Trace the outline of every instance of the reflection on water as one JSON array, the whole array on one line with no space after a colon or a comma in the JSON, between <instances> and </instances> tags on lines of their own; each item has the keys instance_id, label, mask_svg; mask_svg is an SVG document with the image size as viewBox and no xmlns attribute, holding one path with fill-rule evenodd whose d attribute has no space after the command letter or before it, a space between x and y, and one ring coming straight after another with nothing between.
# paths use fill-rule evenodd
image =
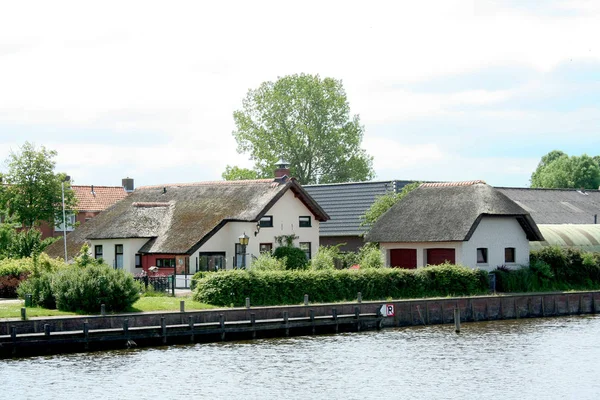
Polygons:
<instances>
[{"instance_id":1,"label":"reflection on water","mask_svg":"<svg viewBox=\"0 0 600 400\"><path fill-rule=\"evenodd\" d=\"M396 329L339 335L304 337L116 351L0 361L0 380L4 383L0 398L25 399L102 399L106 398L141 399L241 398L246 399L366 399L375 398L468 399L491 398L514 399L600 399L600 315L546 319L518 320L464 324L461 334L455 334L451 325Z\"/></svg>"}]
</instances>

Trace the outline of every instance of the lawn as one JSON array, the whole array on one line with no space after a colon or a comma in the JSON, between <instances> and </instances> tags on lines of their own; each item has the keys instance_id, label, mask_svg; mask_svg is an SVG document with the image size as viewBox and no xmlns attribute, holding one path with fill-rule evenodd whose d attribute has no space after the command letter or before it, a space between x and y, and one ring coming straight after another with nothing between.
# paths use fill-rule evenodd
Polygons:
<instances>
[{"instance_id":1,"label":"lawn","mask_svg":"<svg viewBox=\"0 0 600 400\"><path fill-rule=\"evenodd\" d=\"M132 308L126 311L133 313L137 312L160 311L180 311L180 301L185 301L185 311L215 308L214 306L207 304L193 301L191 297L171 297L161 296L159 297L143 297L133 304ZM21 318L21 309L23 306L23 302L7 301L2 301L0 304L0 319ZM38 307L27 307L27 317L63 316L74 315L78 313L66 312Z\"/></svg>"}]
</instances>

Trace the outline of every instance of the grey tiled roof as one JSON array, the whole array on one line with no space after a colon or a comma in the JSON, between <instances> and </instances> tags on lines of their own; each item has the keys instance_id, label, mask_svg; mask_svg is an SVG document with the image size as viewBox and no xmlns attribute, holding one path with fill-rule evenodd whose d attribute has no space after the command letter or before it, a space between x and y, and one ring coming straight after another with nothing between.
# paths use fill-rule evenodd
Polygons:
<instances>
[{"instance_id":1,"label":"grey tiled roof","mask_svg":"<svg viewBox=\"0 0 600 400\"><path fill-rule=\"evenodd\" d=\"M600 217L600 190L595 190L555 189L513 188L499 187L497 189L529 212L537 224L593 224L595 213Z\"/></svg>"},{"instance_id":2,"label":"grey tiled roof","mask_svg":"<svg viewBox=\"0 0 600 400\"><path fill-rule=\"evenodd\" d=\"M376 198L391 191L400 192L404 186L413 181L395 180L397 181L377 181L333 184L307 185L303 187L310 195L325 211L331 219L320 224L320 236L356 236L364 233L366 227L360 226L362 214L372 205Z\"/></svg>"}]
</instances>

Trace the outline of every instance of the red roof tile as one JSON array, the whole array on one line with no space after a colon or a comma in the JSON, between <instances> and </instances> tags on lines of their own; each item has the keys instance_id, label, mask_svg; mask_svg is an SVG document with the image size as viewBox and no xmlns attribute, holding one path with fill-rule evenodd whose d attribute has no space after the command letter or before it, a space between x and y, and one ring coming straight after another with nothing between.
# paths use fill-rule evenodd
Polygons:
<instances>
[{"instance_id":1,"label":"red roof tile","mask_svg":"<svg viewBox=\"0 0 600 400\"><path fill-rule=\"evenodd\" d=\"M129 195L122 186L93 186L93 193L92 190L92 186L74 185L70 187L74 190L77 201L77 209L79 212L92 211L102 211L104 210L118 201L123 199Z\"/></svg>"},{"instance_id":2,"label":"red roof tile","mask_svg":"<svg viewBox=\"0 0 600 400\"><path fill-rule=\"evenodd\" d=\"M471 181L447 182L436 182L424 183L419 186L422 187L452 187L465 186L469 186L477 184L486 184L486 182L482 180L473 180Z\"/></svg>"}]
</instances>

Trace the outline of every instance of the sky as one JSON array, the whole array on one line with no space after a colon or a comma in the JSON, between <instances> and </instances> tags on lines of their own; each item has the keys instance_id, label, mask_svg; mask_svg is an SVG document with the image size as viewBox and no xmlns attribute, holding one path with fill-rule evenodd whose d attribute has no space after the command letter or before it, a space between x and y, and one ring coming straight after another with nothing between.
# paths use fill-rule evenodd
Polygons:
<instances>
[{"instance_id":1,"label":"sky","mask_svg":"<svg viewBox=\"0 0 600 400\"><path fill-rule=\"evenodd\" d=\"M595 0L347 1L108 1L0 1L0 171L7 171L4 161L26 141L57 151L56 170L71 175L74 184L118 186L125 177L135 178L135 186L220 179L226 165L253 167L248 154L238 154L232 132L235 128L232 115L250 89L289 74L304 73L341 79L353 114L358 114L365 129L362 147L374 158L375 179L430 180L456 181L482 179L491 185L525 187L541 156L557 148L571 155L600 155L600 1Z\"/></svg>"}]
</instances>

